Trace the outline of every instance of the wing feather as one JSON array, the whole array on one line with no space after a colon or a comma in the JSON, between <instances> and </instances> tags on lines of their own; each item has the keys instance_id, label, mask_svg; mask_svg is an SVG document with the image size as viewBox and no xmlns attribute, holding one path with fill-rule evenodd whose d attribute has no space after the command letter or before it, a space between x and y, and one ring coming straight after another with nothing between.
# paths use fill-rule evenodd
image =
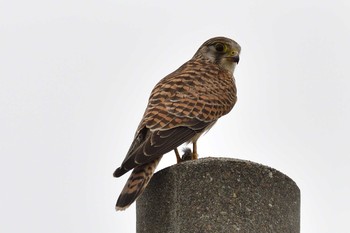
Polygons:
<instances>
[{"instance_id":1,"label":"wing feather","mask_svg":"<svg viewBox=\"0 0 350 233\"><path fill-rule=\"evenodd\" d=\"M146 110L138 128L133 142L121 166L115 171L114 176L119 176L139 165L147 163L174 149L184 143L189 141L212 125L218 118L228 113L232 108L236 101L236 89L232 75L221 69L216 65L198 60L190 60L174 72L165 77L156 85L151 94Z\"/></svg>"}]
</instances>

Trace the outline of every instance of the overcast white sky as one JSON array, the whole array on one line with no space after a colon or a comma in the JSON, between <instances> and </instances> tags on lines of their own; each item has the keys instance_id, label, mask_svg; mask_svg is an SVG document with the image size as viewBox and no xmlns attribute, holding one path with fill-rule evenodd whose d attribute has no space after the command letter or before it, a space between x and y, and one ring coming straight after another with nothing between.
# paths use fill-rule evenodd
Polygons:
<instances>
[{"instance_id":1,"label":"overcast white sky","mask_svg":"<svg viewBox=\"0 0 350 233\"><path fill-rule=\"evenodd\" d=\"M205 40L220 35L235 39L242 47L241 60L235 72L238 89L238 103L230 114L224 117L198 142L200 157L221 156L250 160L268 165L282 171L296 181L302 192L302 232L347 233L350 213L350 141L349 137L350 125L350 62L350 2L346 0L312 1L258 1L150 1L68 0L52 1L36 0L30 1L0 1L0 181L2 186L0 194L0 231L8 233L31 232L41 233L70 232L96 233L135 232L135 204L125 212L115 212L114 205L127 177L113 179L112 172L123 160L145 108L150 91L159 80L188 60ZM161 161L160 168L175 164L175 155L169 154Z\"/></svg>"}]
</instances>

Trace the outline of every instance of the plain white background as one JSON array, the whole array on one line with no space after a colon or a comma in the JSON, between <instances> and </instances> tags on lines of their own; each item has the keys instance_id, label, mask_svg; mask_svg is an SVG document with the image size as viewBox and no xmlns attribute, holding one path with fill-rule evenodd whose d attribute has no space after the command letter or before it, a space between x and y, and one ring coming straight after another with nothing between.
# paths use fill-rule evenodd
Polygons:
<instances>
[{"instance_id":1,"label":"plain white background","mask_svg":"<svg viewBox=\"0 0 350 233\"><path fill-rule=\"evenodd\" d=\"M135 232L135 204L124 212L115 212L114 204L127 178L113 179L112 172L123 160L145 108L150 91L159 80L188 60L205 40L215 36L225 36L235 39L242 47L241 60L235 73L238 90L238 103L230 114L222 118L209 133L198 141L200 157L221 156L252 160L278 169L296 181L302 192L301 221L302 232L347 233L350 213L349 157L350 81L349 61L350 49L350 2L345 0L319 1L272 1L144 1L73 0L49 1L39 0L29 1L17 0L0 2L0 183L0 231L8 233L31 232L41 233L70 232L94 233L99 232ZM176 163L173 153L165 155L158 168L162 168Z\"/></svg>"}]
</instances>

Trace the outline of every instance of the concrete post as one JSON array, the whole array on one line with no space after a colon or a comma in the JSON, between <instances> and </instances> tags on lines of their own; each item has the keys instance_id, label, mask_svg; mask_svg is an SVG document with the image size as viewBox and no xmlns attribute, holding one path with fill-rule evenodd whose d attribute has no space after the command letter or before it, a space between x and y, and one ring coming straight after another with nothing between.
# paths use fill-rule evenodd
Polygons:
<instances>
[{"instance_id":1,"label":"concrete post","mask_svg":"<svg viewBox=\"0 0 350 233\"><path fill-rule=\"evenodd\" d=\"M300 192L295 182L285 175L275 169L252 162L226 158L205 158L193 161L188 161L163 169L155 174L145 191L137 201L137 233L242 233L300 233Z\"/></svg>"}]
</instances>

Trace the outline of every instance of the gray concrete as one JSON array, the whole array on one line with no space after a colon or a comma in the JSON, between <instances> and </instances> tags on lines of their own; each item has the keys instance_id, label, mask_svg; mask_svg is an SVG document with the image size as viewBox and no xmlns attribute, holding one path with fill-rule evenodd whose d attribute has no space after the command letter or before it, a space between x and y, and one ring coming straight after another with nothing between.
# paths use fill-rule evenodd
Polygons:
<instances>
[{"instance_id":1,"label":"gray concrete","mask_svg":"<svg viewBox=\"0 0 350 233\"><path fill-rule=\"evenodd\" d=\"M137 233L232 233L236 232L243 233L300 233L300 191L294 181L277 170L252 162L226 158L205 158L194 161L187 161L164 169L156 173L148 186L137 202Z\"/></svg>"}]
</instances>

